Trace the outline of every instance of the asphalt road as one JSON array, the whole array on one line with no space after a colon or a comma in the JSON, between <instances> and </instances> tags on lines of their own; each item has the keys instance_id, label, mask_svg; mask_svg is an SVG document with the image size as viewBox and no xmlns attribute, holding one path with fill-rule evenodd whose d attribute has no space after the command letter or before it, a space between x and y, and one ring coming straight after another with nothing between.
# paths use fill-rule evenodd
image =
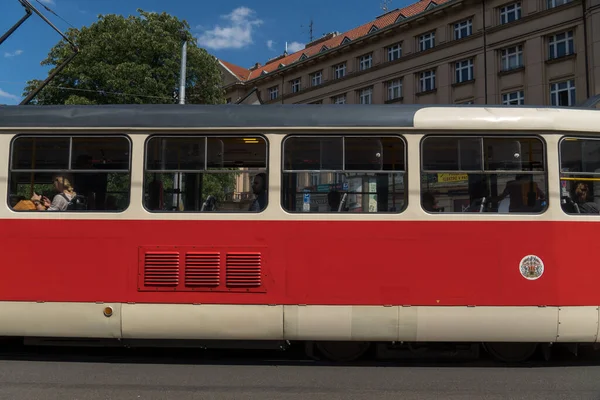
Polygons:
<instances>
[{"instance_id":1,"label":"asphalt road","mask_svg":"<svg viewBox=\"0 0 600 400\"><path fill-rule=\"evenodd\" d=\"M335 366L301 360L269 359L269 357L208 359L204 357L176 355L172 358L163 354L156 356L152 353L117 353L100 350L93 354L76 349L65 352L36 352L0 355L0 399L23 400L170 399L182 400L193 399L211 400L240 399L303 399L318 400L387 399L391 400L440 399L538 399L542 400L563 399L600 399L600 362L577 366L567 363L541 363L520 367L505 367L491 362L445 363L368 363L356 366Z\"/></svg>"}]
</instances>

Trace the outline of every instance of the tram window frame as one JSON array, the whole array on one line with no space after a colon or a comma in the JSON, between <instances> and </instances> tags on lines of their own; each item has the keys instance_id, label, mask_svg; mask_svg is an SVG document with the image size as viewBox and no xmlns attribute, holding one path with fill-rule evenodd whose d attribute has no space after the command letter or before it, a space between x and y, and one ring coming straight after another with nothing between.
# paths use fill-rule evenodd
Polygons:
<instances>
[{"instance_id":1,"label":"tram window frame","mask_svg":"<svg viewBox=\"0 0 600 400\"><path fill-rule=\"evenodd\" d=\"M188 134L171 134L157 133L149 135L144 142L144 153L142 185L142 206L147 212L161 214L165 213L204 214L257 214L265 212L269 205L269 200L268 196L269 188L269 179L270 143L268 139L265 135L253 133L244 134L236 132L231 134L226 134L220 133L216 134L195 132ZM147 178L147 174L158 174L162 175L169 174L217 174L232 173L236 171L240 171L240 173L251 177L261 173L265 174L267 178L265 183L266 197L264 207L258 211L242 210L219 210L199 209L185 210L174 209L172 204L171 209L153 209L148 206L147 201L148 183ZM204 146L203 167L190 169L148 169L148 153L151 140L156 139L194 139L203 140ZM264 145L264 167L253 168L242 171L238 170L229 170L225 167L217 168L209 166L209 141L212 139L255 139L262 140ZM204 204L207 199L200 198L200 205ZM218 206L218 201L211 206ZM186 202L180 199L177 201ZM169 195L169 193L164 193L164 195Z\"/></svg>"},{"instance_id":2,"label":"tram window frame","mask_svg":"<svg viewBox=\"0 0 600 400\"><path fill-rule=\"evenodd\" d=\"M282 210L289 214L329 214L340 213L339 209L337 210L315 211L306 211L302 209L290 210L286 205L286 200L285 179L289 174L310 173L308 174L321 173L325 173L344 174L348 173L357 174L361 173L368 174L384 174L388 175L388 180L397 174L402 176L403 182L403 187L402 206L390 211L375 211L377 212L363 211L355 212L347 209L342 213L350 216L355 215L397 215L406 211L408 207L409 196L408 167L408 147L406 138L402 134L387 132L377 132L371 133L363 132L365 133L333 134L322 134L298 133L287 135L282 141L280 149L281 155L281 190L280 199ZM402 169L384 169L384 159L385 155L382 157L381 168L368 170L358 169L353 169L346 166L346 139L381 139L388 138L398 139L402 145L402 150L403 162ZM285 167L286 159L286 146L289 141L295 139L309 139L324 140L328 139L341 140L341 151L342 155L341 164L341 169L323 169L319 170L303 169L289 169ZM374 193L368 192L352 192L342 190L338 192L337 187L335 192L351 195L368 195ZM294 192L298 195L304 192Z\"/></svg>"},{"instance_id":3,"label":"tram window frame","mask_svg":"<svg viewBox=\"0 0 600 400\"><path fill-rule=\"evenodd\" d=\"M449 132L449 133L426 134L421 138L419 160L420 158L420 177L419 188L421 209L430 215L443 214L468 215L476 212L474 211L446 211L443 209L436 211L429 210L424 207L424 194L432 192L424 189L424 175L440 174L440 173L490 176L509 175L521 175L542 176L544 199L541 205L542 207L540 211L514 211L502 212L498 209L487 213L488 214L513 215L541 215L547 212L549 208L549 197L550 185L548 177L548 159L547 152L548 146L543 136L536 134L515 134L505 133L494 135L476 132L471 134L465 133L458 134ZM426 140L435 138L460 140L461 139L477 139L480 143L480 159L481 169L467 170L455 169L439 170L423 168L425 163L424 148ZM486 140L500 140L498 139L515 140L525 140L536 139L541 145L541 153L542 157L541 166L542 170L531 170L524 167L518 170L514 169L485 169L486 154L487 156L485 145ZM481 207L480 203L477 208Z\"/></svg>"},{"instance_id":4,"label":"tram window frame","mask_svg":"<svg viewBox=\"0 0 600 400\"><path fill-rule=\"evenodd\" d=\"M111 174L128 175L125 181L127 188L123 193L126 197L126 203L123 208L117 209L77 209L71 210L57 211L63 213L105 213L118 214L127 211L131 205L132 171L132 156L133 146L131 138L128 135L119 133L99 134L94 134L79 132L66 134L62 133L54 134L47 134L39 133L16 134L11 140L9 149L8 166L7 191L7 206L13 212L39 212L40 210L31 210L15 209L16 204L11 206L11 186L13 182L13 175L26 173L31 174L49 174L53 175L64 174L74 180L74 190L80 198L81 194L78 192L77 175L82 174L94 174L98 175L103 174L107 175ZM127 144L127 169L90 169L78 168L75 163L78 161L74 158L74 140L87 139L124 139ZM66 168L49 168L45 169L27 168L14 168L13 165L15 158L15 144L22 139L40 139L44 140L53 139L68 139L68 157L66 163ZM106 191L106 195L113 193ZM51 183L47 183L42 185L51 185Z\"/></svg>"},{"instance_id":5,"label":"tram window frame","mask_svg":"<svg viewBox=\"0 0 600 400\"><path fill-rule=\"evenodd\" d=\"M561 208L564 214L575 217L582 216L595 216L600 214L593 212L581 212L580 204L575 200L577 186L583 183L586 187L586 197L590 192L594 192L593 188L594 178L600 180L600 171L596 172L578 171L563 171L563 144L570 141L576 141L597 142L600 148L600 138L583 135L565 135L560 138L557 146L559 175L559 195ZM574 184L571 190L563 189L563 181L566 181L567 185L571 180ZM592 193L591 201L586 202L586 204L592 203L598 206L598 203L595 204ZM568 212L565 208L571 208L574 212ZM580 157L579 163L583 162L583 157ZM583 176L583 178L578 178L575 176Z\"/></svg>"}]
</instances>

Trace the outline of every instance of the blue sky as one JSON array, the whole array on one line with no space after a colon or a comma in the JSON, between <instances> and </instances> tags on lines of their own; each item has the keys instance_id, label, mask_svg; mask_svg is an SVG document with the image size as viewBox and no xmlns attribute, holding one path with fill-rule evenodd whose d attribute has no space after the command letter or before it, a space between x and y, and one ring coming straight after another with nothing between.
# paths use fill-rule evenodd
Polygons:
<instances>
[{"instance_id":1,"label":"blue sky","mask_svg":"<svg viewBox=\"0 0 600 400\"><path fill-rule=\"evenodd\" d=\"M240 1L175 0L28 0L62 31L67 31L69 25L46 10L40 3L44 4L69 23L76 27L87 26L96 21L99 14L116 14L127 15L136 14L137 7L147 11L166 12L188 22L200 45L219 58L247 68L284 52L286 41L290 52L303 48L303 44L309 41L308 23L313 19L313 34L315 39L325 33L335 31L343 32L365 23L383 13L381 7L383 0L353 0L347 1L295 0L280 1L270 0ZM34 14L0 46L0 104L17 104L20 100L26 81L30 79L46 79L48 68L40 66L40 62L46 57L50 48L60 40L60 36ZM0 15L0 35L5 32L24 15L24 9L17 0L0 0L2 11ZM394 0L388 5L389 9L399 8L411 3L405 0Z\"/></svg>"}]
</instances>

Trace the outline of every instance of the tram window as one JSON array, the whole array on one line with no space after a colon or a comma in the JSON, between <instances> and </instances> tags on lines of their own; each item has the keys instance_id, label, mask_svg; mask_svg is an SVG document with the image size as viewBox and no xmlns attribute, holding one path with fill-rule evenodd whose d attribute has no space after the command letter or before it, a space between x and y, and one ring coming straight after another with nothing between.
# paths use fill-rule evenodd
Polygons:
<instances>
[{"instance_id":1,"label":"tram window","mask_svg":"<svg viewBox=\"0 0 600 400\"><path fill-rule=\"evenodd\" d=\"M340 212L373 213L391 212L396 213L403 211L406 206L407 193L405 179L405 144L401 137L395 136L329 136L319 137L291 136L284 141L283 151L282 200L283 208L289 212L314 212L319 213Z\"/></svg>"},{"instance_id":2,"label":"tram window","mask_svg":"<svg viewBox=\"0 0 600 400\"><path fill-rule=\"evenodd\" d=\"M561 193L561 206L564 212L570 214L600 214L600 140L591 138L564 137L560 143L560 171Z\"/></svg>"},{"instance_id":3,"label":"tram window","mask_svg":"<svg viewBox=\"0 0 600 400\"><path fill-rule=\"evenodd\" d=\"M544 144L538 137L483 137L479 136L459 137L429 136L422 141L421 200L423 209L429 212L459 213L464 212L527 213L541 213L547 209L547 178L545 170Z\"/></svg>"},{"instance_id":4,"label":"tram window","mask_svg":"<svg viewBox=\"0 0 600 400\"><path fill-rule=\"evenodd\" d=\"M267 168L267 143L264 138L256 136L225 137L189 136L153 136L148 141L146 147L146 161L144 177L144 207L152 212L256 212L264 210L267 204L266 194L268 189ZM260 181L260 186L252 186L255 181Z\"/></svg>"},{"instance_id":5,"label":"tram window","mask_svg":"<svg viewBox=\"0 0 600 400\"><path fill-rule=\"evenodd\" d=\"M34 207L41 195L41 204L45 203L44 198L48 199L47 210L54 211L108 211L119 212L124 210L129 206L130 190L130 141L125 136L64 136L19 136L12 141L9 186L9 204L14 211L35 211L43 209ZM58 178L59 184L63 182L66 192L56 184Z\"/></svg>"}]
</instances>

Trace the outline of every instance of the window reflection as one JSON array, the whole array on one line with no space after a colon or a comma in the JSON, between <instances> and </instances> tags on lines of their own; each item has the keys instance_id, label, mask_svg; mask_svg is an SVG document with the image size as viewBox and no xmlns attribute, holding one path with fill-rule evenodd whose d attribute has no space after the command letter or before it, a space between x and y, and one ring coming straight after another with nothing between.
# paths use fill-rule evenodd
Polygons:
<instances>
[{"instance_id":1,"label":"window reflection","mask_svg":"<svg viewBox=\"0 0 600 400\"><path fill-rule=\"evenodd\" d=\"M422 207L429 212L459 213L464 212L530 213L541 213L547 208L547 180L545 172L544 147L542 140L535 137L432 137L424 138L422 149L423 164L421 178Z\"/></svg>"},{"instance_id":2,"label":"window reflection","mask_svg":"<svg viewBox=\"0 0 600 400\"><path fill-rule=\"evenodd\" d=\"M282 188L283 196L282 200L284 209L290 212L315 212L319 213L338 212L373 213L380 212L401 212L406 205L405 160L405 147L403 139L396 136L350 136L306 137L297 136L288 138L284 143Z\"/></svg>"}]
</instances>

